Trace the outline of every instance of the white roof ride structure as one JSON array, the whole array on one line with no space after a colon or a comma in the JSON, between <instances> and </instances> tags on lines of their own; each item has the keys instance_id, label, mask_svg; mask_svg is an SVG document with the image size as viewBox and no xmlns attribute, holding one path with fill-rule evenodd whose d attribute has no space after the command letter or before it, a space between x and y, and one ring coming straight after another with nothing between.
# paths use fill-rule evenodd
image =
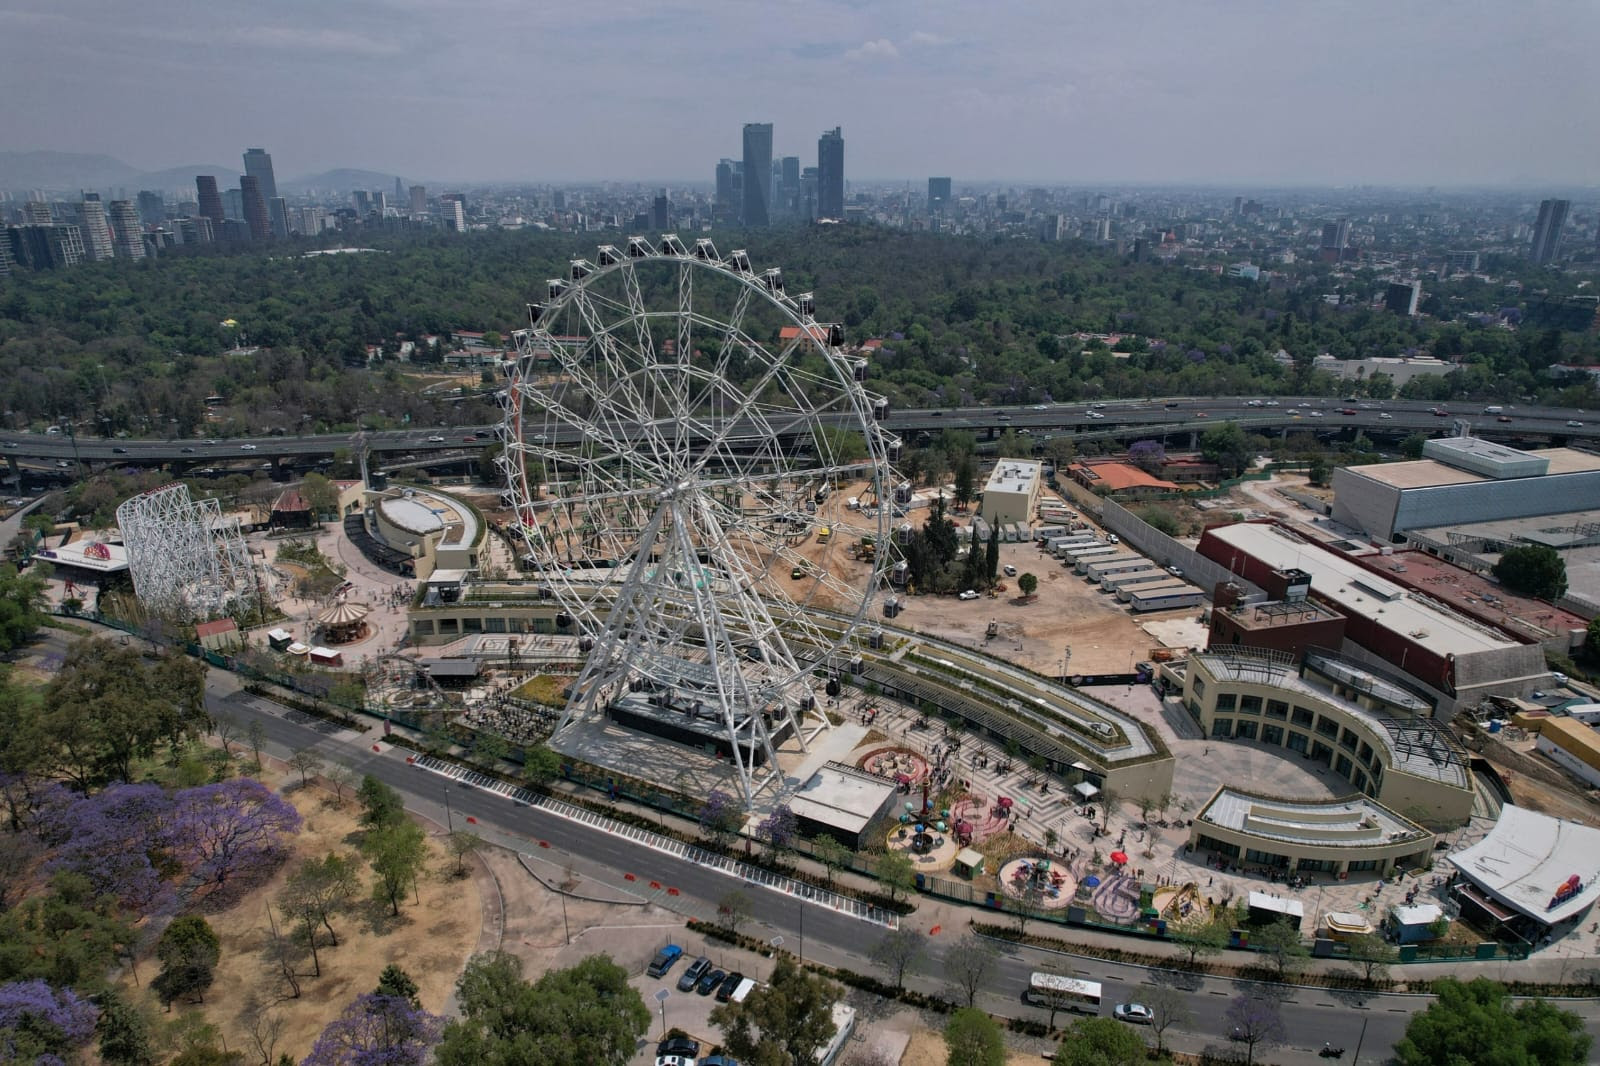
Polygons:
<instances>
[{"instance_id":1,"label":"white roof ride structure","mask_svg":"<svg viewBox=\"0 0 1600 1066\"><path fill-rule=\"evenodd\" d=\"M1600 830L1507 804L1489 834L1476 845L1447 857L1462 874L1497 901L1545 925L1553 925L1582 912L1600 898ZM1579 890L1558 901L1559 890L1573 877L1578 878Z\"/></svg>"}]
</instances>

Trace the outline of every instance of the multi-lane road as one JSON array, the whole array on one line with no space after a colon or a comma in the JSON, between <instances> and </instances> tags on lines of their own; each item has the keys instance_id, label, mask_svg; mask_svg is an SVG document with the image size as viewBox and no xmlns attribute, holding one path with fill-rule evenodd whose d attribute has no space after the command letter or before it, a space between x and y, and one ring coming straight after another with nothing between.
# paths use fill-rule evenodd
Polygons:
<instances>
[{"instance_id":1,"label":"multi-lane road","mask_svg":"<svg viewBox=\"0 0 1600 1066\"><path fill-rule=\"evenodd\" d=\"M1102 404L1079 403L891 411L882 425L913 443L918 435L948 428L974 431L982 437L1012 429L1042 438L1065 435L1123 439L1145 435L1183 436L1230 419L1259 432L1298 430L1330 435L1343 432L1400 433L1448 429L1457 417L1470 421L1478 435L1538 441L1565 440L1600 441L1600 415L1581 410L1533 406L1472 404L1328 399L1316 397L1230 397L1106 401ZM244 438L178 440L73 438L60 434L0 433L0 455L33 462L151 465L173 462L187 465L301 462L363 447L381 458L407 454L458 452L464 456L496 442L498 426L460 426L447 428Z\"/></svg>"}]
</instances>

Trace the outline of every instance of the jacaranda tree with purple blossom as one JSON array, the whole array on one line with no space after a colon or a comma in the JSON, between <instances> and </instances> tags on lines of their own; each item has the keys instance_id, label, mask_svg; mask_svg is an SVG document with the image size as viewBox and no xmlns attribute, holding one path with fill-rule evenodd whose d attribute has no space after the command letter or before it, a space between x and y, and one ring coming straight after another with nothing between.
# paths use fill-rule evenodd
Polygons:
<instances>
[{"instance_id":1,"label":"jacaranda tree with purple blossom","mask_svg":"<svg viewBox=\"0 0 1600 1066\"><path fill-rule=\"evenodd\" d=\"M732 795L719 789L715 789L708 793L700 811L699 824L703 833L720 844L736 833L743 819L743 813Z\"/></svg>"},{"instance_id":2,"label":"jacaranda tree with purple blossom","mask_svg":"<svg viewBox=\"0 0 1600 1066\"><path fill-rule=\"evenodd\" d=\"M50 871L71 871L85 876L97 894L113 896L127 910L145 914L169 912L174 900L172 890L158 868L166 862L168 832L174 807L172 796L155 784L119 784L93 795L78 797L73 803L50 806L40 813L38 832L46 841L59 843L45 867Z\"/></svg>"},{"instance_id":3,"label":"jacaranda tree with purple blossom","mask_svg":"<svg viewBox=\"0 0 1600 1066\"><path fill-rule=\"evenodd\" d=\"M302 1066L421 1066L431 1048L439 1041L444 1019L413 1005L406 997L369 994L359 995L320 1035Z\"/></svg>"},{"instance_id":4,"label":"jacaranda tree with purple blossom","mask_svg":"<svg viewBox=\"0 0 1600 1066\"><path fill-rule=\"evenodd\" d=\"M300 829L301 819L295 808L261 783L249 778L181 790L175 797L169 833L173 854L183 863L190 884L198 889L220 887L236 876L263 874L282 861L287 852L286 839Z\"/></svg>"},{"instance_id":5,"label":"jacaranda tree with purple blossom","mask_svg":"<svg viewBox=\"0 0 1600 1066\"><path fill-rule=\"evenodd\" d=\"M774 808L768 816L760 822L757 828L758 835L768 843L772 851L776 852L789 846L797 833L797 819L787 804L780 804Z\"/></svg>"},{"instance_id":6,"label":"jacaranda tree with purple blossom","mask_svg":"<svg viewBox=\"0 0 1600 1066\"><path fill-rule=\"evenodd\" d=\"M69 989L55 989L41 979L0 983L0 1063L60 1063L75 1049L87 1044L93 1036L98 1012L94 1006Z\"/></svg>"}]
</instances>

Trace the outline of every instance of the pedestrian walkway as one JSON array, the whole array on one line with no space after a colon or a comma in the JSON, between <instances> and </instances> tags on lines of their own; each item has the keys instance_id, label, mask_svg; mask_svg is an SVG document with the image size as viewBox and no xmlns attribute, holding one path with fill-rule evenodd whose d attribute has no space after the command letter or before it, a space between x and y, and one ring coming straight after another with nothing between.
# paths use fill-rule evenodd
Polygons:
<instances>
[{"instance_id":1,"label":"pedestrian walkway","mask_svg":"<svg viewBox=\"0 0 1600 1066\"><path fill-rule=\"evenodd\" d=\"M856 899L685 842L681 840L609 818L598 813L428 755L407 757L410 764L456 782L507 798L521 806L538 807L541 811L602 830L612 835L726 875L750 885L766 888L888 929L899 928L899 917L891 912ZM678 889L652 881L646 898L679 897Z\"/></svg>"}]
</instances>

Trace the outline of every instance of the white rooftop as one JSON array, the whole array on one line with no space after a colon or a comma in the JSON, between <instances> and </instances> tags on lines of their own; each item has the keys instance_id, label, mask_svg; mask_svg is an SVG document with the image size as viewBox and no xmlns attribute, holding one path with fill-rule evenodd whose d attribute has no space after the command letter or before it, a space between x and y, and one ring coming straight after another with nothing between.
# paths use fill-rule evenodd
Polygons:
<instances>
[{"instance_id":1,"label":"white rooftop","mask_svg":"<svg viewBox=\"0 0 1600 1066\"><path fill-rule=\"evenodd\" d=\"M396 525L414 534L423 535L441 530L445 524L442 518L429 506L416 498L402 498L382 501L379 506L387 519Z\"/></svg>"},{"instance_id":2,"label":"white rooftop","mask_svg":"<svg viewBox=\"0 0 1600 1066\"><path fill-rule=\"evenodd\" d=\"M1001 458L989 478L985 491L990 492L1021 494L1030 492L1042 474L1042 463L1019 459Z\"/></svg>"},{"instance_id":3,"label":"white rooftop","mask_svg":"<svg viewBox=\"0 0 1600 1066\"><path fill-rule=\"evenodd\" d=\"M875 779L864 775L850 774L823 765L788 800L790 808L796 815L858 834L896 791L897 786L893 781Z\"/></svg>"},{"instance_id":4,"label":"white rooftop","mask_svg":"<svg viewBox=\"0 0 1600 1066\"><path fill-rule=\"evenodd\" d=\"M1248 907L1252 909L1270 911L1300 918L1304 917L1304 906L1302 902L1258 891L1249 891L1248 896Z\"/></svg>"},{"instance_id":5,"label":"white rooftop","mask_svg":"<svg viewBox=\"0 0 1600 1066\"><path fill-rule=\"evenodd\" d=\"M1426 601L1334 551L1310 543L1277 526L1259 523L1237 523L1208 531L1216 540L1252 555L1274 569L1299 568L1312 576L1312 592L1343 612L1359 616L1442 657L1519 647L1519 643Z\"/></svg>"},{"instance_id":6,"label":"white rooftop","mask_svg":"<svg viewBox=\"0 0 1600 1066\"><path fill-rule=\"evenodd\" d=\"M1600 898L1600 830L1507 804L1489 834L1476 845L1447 857L1464 875L1495 900L1542 923L1554 924L1579 913ZM1573 875L1579 879L1580 890L1561 902L1555 902L1557 892Z\"/></svg>"},{"instance_id":7,"label":"white rooftop","mask_svg":"<svg viewBox=\"0 0 1600 1066\"><path fill-rule=\"evenodd\" d=\"M1397 923L1407 926L1423 926L1430 925L1444 915L1442 909L1435 904L1412 904L1410 905L1396 905L1390 908L1390 913Z\"/></svg>"},{"instance_id":8,"label":"white rooftop","mask_svg":"<svg viewBox=\"0 0 1600 1066\"><path fill-rule=\"evenodd\" d=\"M1412 824L1371 799L1358 795L1338 800L1300 803L1261 797L1224 787L1215 794L1196 817L1204 822L1270 839L1323 847L1370 847L1394 843L1406 839L1421 839L1429 834L1419 826Z\"/></svg>"}]
</instances>

